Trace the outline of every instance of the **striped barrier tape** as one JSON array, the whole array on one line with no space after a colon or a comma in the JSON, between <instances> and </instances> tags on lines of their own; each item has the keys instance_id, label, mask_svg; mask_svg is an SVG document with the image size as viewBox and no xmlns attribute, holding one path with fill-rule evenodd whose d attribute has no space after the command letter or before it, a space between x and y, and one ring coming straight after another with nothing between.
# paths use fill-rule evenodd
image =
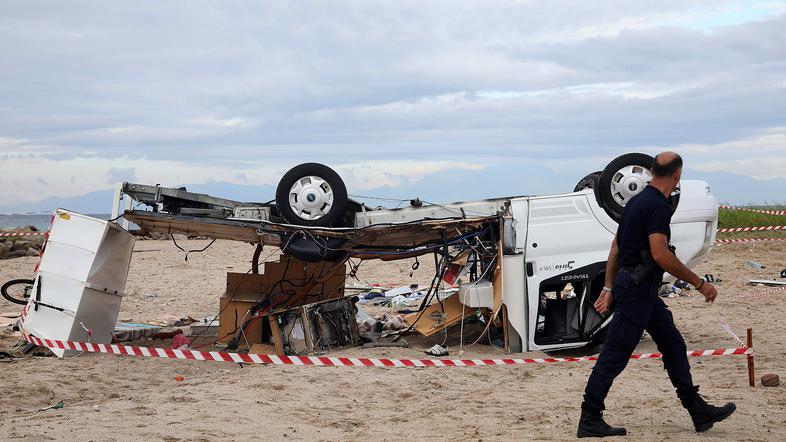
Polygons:
<instances>
[{"instance_id":1,"label":"striped barrier tape","mask_svg":"<svg viewBox=\"0 0 786 442\"><path fill-rule=\"evenodd\" d=\"M759 209L743 208L732 206L724 205L720 205L719 208L730 210L734 210L750 212L765 214L772 215L782 215L780 216L786 215L786 210L763 210Z\"/></svg>"},{"instance_id":2,"label":"striped barrier tape","mask_svg":"<svg viewBox=\"0 0 786 442\"><path fill-rule=\"evenodd\" d=\"M738 295L732 299L739 300L748 300L770 295L784 291L786 291L786 286L764 292L757 293L744 295Z\"/></svg>"},{"instance_id":3,"label":"striped barrier tape","mask_svg":"<svg viewBox=\"0 0 786 442\"><path fill-rule=\"evenodd\" d=\"M735 343L742 348L748 348L734 331L729 324L726 323L721 321L721 325L723 329L727 332Z\"/></svg>"},{"instance_id":4,"label":"striped barrier tape","mask_svg":"<svg viewBox=\"0 0 786 442\"><path fill-rule=\"evenodd\" d=\"M277 365L319 366L368 367L407 367L412 368L493 366L595 361L597 356L570 358L546 358L524 359L517 358L489 359L381 359L349 357L301 356L287 356L182 350L148 347L88 343L68 341L41 339L25 334L25 340L36 345L56 349L129 356L206 361ZM744 355L754 355L753 348L732 348L730 349L700 350L686 352L689 357ZM663 357L657 352L649 354L633 354L630 359L658 359Z\"/></svg>"},{"instance_id":5,"label":"striped barrier tape","mask_svg":"<svg viewBox=\"0 0 786 442\"><path fill-rule=\"evenodd\" d=\"M786 230L786 226L758 226L754 227L745 227L723 228L719 228L716 232L720 233L750 232L767 231Z\"/></svg>"},{"instance_id":6,"label":"striped barrier tape","mask_svg":"<svg viewBox=\"0 0 786 442\"><path fill-rule=\"evenodd\" d=\"M48 232L0 232L0 237L19 237L40 236L46 236Z\"/></svg>"},{"instance_id":7,"label":"striped barrier tape","mask_svg":"<svg viewBox=\"0 0 786 442\"><path fill-rule=\"evenodd\" d=\"M786 240L786 238L739 238L737 239L716 239L715 244L718 245L723 244L742 243L759 242L778 241L782 241Z\"/></svg>"}]
</instances>

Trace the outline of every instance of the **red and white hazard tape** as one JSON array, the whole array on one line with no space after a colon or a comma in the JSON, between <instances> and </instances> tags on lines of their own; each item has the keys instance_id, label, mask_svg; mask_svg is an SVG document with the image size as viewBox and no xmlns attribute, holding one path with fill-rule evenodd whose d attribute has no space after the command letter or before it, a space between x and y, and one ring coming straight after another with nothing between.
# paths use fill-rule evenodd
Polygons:
<instances>
[{"instance_id":1,"label":"red and white hazard tape","mask_svg":"<svg viewBox=\"0 0 786 442\"><path fill-rule=\"evenodd\" d=\"M776 241L782 241L786 240L786 238L739 238L737 239L717 239L715 242L716 245L722 244L741 243L761 242Z\"/></svg>"},{"instance_id":2,"label":"red and white hazard tape","mask_svg":"<svg viewBox=\"0 0 786 442\"><path fill-rule=\"evenodd\" d=\"M0 232L0 237L19 237L40 236L46 236L48 232Z\"/></svg>"},{"instance_id":3,"label":"red and white hazard tape","mask_svg":"<svg viewBox=\"0 0 786 442\"><path fill-rule=\"evenodd\" d=\"M755 227L747 227L725 228L721 228L716 231L719 233L725 233L744 232L767 231L786 230L786 226L757 226Z\"/></svg>"},{"instance_id":4,"label":"red and white hazard tape","mask_svg":"<svg viewBox=\"0 0 786 442\"><path fill-rule=\"evenodd\" d=\"M733 206L724 205L720 205L719 208L731 210L735 210L751 212L764 214L775 215L786 215L786 210L781 210L777 211L746 208L742 208Z\"/></svg>"},{"instance_id":5,"label":"red and white hazard tape","mask_svg":"<svg viewBox=\"0 0 786 442\"><path fill-rule=\"evenodd\" d=\"M721 326L728 335L734 340L736 344L742 348L747 348L746 344L742 341L740 337L737 335L729 324L721 320L718 315L717 319ZM721 309L724 307L722 305Z\"/></svg>"},{"instance_id":6,"label":"red and white hazard tape","mask_svg":"<svg viewBox=\"0 0 786 442\"><path fill-rule=\"evenodd\" d=\"M739 300L748 300L757 298L770 295L784 291L786 291L786 286L764 292L742 295L738 295L732 299Z\"/></svg>"},{"instance_id":7,"label":"red and white hazard tape","mask_svg":"<svg viewBox=\"0 0 786 442\"><path fill-rule=\"evenodd\" d=\"M207 352L191 350L179 350L148 347L99 344L42 339L26 335L24 339L33 344L54 349L144 357L257 364L313 366L376 367L408 367L412 368L439 367L458 367L491 366L593 361L597 360L597 356L570 358L520 359L516 358L496 359L463 359L459 360L441 359L381 359L346 357L302 356L286 356L216 352ZM689 351L687 355L692 357L742 355L753 355L753 349L747 348L722 349ZM655 359L663 357L658 352L649 354L633 354L630 359Z\"/></svg>"}]
</instances>

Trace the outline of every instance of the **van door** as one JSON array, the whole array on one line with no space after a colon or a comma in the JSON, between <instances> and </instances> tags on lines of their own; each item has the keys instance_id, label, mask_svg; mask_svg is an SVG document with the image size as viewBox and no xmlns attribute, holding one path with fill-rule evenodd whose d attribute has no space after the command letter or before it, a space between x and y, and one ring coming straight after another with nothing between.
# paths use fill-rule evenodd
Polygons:
<instances>
[{"instance_id":1,"label":"van door","mask_svg":"<svg viewBox=\"0 0 786 442\"><path fill-rule=\"evenodd\" d=\"M530 198L528 232L526 242L526 264L528 309L529 349L552 350L579 347L589 343L591 334L607 319L597 314L592 306L603 288L605 265L613 235L595 217L590 207L595 201L589 201L587 194L571 194L558 196Z\"/></svg>"}]
</instances>

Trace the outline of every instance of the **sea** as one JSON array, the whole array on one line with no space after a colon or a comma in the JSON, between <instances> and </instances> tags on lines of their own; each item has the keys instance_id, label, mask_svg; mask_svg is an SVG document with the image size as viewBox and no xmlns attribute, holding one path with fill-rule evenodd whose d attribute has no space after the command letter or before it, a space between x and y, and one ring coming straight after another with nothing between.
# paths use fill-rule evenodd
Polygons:
<instances>
[{"instance_id":1,"label":"sea","mask_svg":"<svg viewBox=\"0 0 786 442\"><path fill-rule=\"evenodd\" d=\"M0 214L0 229L6 229L21 228L30 225L34 226L42 231L48 230L52 215L50 214L14 214L8 215ZM106 220L110 219L110 214L86 214L89 216L100 219Z\"/></svg>"}]
</instances>

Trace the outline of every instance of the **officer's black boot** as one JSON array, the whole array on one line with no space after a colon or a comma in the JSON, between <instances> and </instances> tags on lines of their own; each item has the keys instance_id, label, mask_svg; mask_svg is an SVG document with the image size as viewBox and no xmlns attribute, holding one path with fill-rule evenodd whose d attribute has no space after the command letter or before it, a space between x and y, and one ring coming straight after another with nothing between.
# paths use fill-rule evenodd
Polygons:
<instances>
[{"instance_id":1,"label":"officer's black boot","mask_svg":"<svg viewBox=\"0 0 786 442\"><path fill-rule=\"evenodd\" d=\"M588 407L582 403L582 410L577 433L577 438L594 437L623 436L627 434L626 428L615 428L610 426L604 421L601 410L595 409Z\"/></svg>"},{"instance_id":2,"label":"officer's black boot","mask_svg":"<svg viewBox=\"0 0 786 442\"><path fill-rule=\"evenodd\" d=\"M703 432L709 430L714 424L723 420L730 416L736 409L736 405L730 402L720 408L706 403L706 401L697 393L685 399L682 399L682 404L688 411L692 419L696 432Z\"/></svg>"}]
</instances>

